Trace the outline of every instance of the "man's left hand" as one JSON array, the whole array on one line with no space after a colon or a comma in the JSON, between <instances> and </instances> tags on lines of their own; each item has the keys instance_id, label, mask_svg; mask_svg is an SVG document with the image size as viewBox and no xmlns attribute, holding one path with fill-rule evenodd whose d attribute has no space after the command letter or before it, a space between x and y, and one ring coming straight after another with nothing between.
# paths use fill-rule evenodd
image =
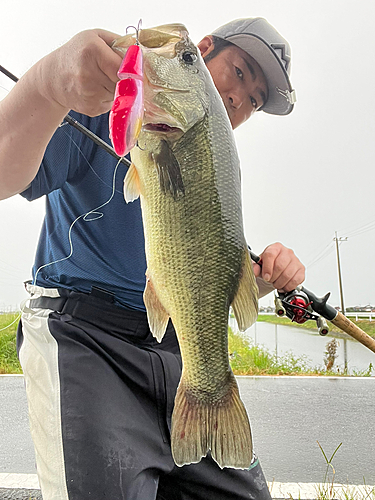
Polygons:
<instances>
[{"instance_id":1,"label":"man's left hand","mask_svg":"<svg viewBox=\"0 0 375 500\"><path fill-rule=\"evenodd\" d=\"M296 256L292 250L279 243L275 243L268 246L260 255L262 261L262 265L254 264L254 272L256 277L260 277L274 286L278 290L282 292L288 292L293 290L305 280L305 267Z\"/></svg>"}]
</instances>

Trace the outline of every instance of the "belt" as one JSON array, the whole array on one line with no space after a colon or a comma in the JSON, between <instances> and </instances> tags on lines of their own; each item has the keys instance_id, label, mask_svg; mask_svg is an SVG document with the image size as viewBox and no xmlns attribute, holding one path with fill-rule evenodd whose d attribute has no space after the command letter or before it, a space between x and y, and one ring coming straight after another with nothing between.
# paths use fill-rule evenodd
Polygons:
<instances>
[{"instance_id":1,"label":"belt","mask_svg":"<svg viewBox=\"0 0 375 500\"><path fill-rule=\"evenodd\" d=\"M49 309L58 313L71 315L73 317L109 329L121 330L128 321L135 322L145 325L148 325L146 312L123 307L115 304L113 294L101 290L100 293L93 291L89 294L62 289L59 289L60 297L53 297L43 296L34 299L30 298L29 307L32 309L36 308Z\"/></svg>"}]
</instances>

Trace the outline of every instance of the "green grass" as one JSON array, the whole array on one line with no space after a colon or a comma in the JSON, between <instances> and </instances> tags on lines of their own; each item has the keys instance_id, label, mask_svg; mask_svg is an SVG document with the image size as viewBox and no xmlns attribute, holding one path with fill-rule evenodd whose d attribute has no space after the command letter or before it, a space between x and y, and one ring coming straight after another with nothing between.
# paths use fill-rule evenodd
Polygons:
<instances>
[{"instance_id":1,"label":"green grass","mask_svg":"<svg viewBox=\"0 0 375 500\"><path fill-rule=\"evenodd\" d=\"M16 351L16 334L18 321L17 321L7 328L6 327L16 320L20 313L13 313L9 314L0 314L0 374L12 374L23 373L19 363Z\"/></svg>"},{"instance_id":2,"label":"green grass","mask_svg":"<svg viewBox=\"0 0 375 500\"><path fill-rule=\"evenodd\" d=\"M326 464L326 469L323 481L324 482L316 486L317 500L375 500L375 488L371 486L366 486L365 480L360 490L356 489L349 485L339 485L335 484L335 479L336 471L333 465L332 460L341 447L342 443L339 444L334 451L329 459L318 440L317 443L324 457Z\"/></svg>"},{"instance_id":3,"label":"green grass","mask_svg":"<svg viewBox=\"0 0 375 500\"><path fill-rule=\"evenodd\" d=\"M240 334L235 334L229 327L228 332L228 339L230 359L232 370L237 375L285 375L316 374L321 372L310 367L307 356L296 356L291 353L278 357L262 346L254 344L252 340L246 338Z\"/></svg>"},{"instance_id":4,"label":"green grass","mask_svg":"<svg viewBox=\"0 0 375 500\"><path fill-rule=\"evenodd\" d=\"M301 325L295 322L291 322L290 318L284 317L279 317L273 314L259 314L257 320L260 321L277 324L290 326L292 327L309 329L317 331L317 327L315 321L310 320ZM375 339L375 321L370 321L365 319L356 321L354 318L348 318L366 333ZM347 338L347 335L334 325L331 322L327 321L328 327L329 325L330 334L334 334Z\"/></svg>"},{"instance_id":5,"label":"green grass","mask_svg":"<svg viewBox=\"0 0 375 500\"><path fill-rule=\"evenodd\" d=\"M295 356L291 351L282 356L277 356L261 345L256 344L250 339L239 333L234 333L229 327L228 332L228 344L231 367L235 375L302 375L343 376L348 374L338 371L334 368L328 371L323 365L323 352L322 355L322 366L312 367L309 359L306 355L300 356ZM371 364L367 370L360 371L352 373L355 376L371 376L374 368Z\"/></svg>"},{"instance_id":6,"label":"green grass","mask_svg":"<svg viewBox=\"0 0 375 500\"><path fill-rule=\"evenodd\" d=\"M334 371L326 371L324 367L310 367L308 356L295 356L291 352L278 357L262 346L254 344L251 339L247 339L239 334L235 334L229 327L229 351L232 369L236 375L327 375L336 376L345 374ZM16 333L18 321L4 330L1 330L9 325L18 317L19 313L11 314L0 314L0 374L18 374L22 372L16 352ZM259 321L267 321L280 324L295 325L286 318L280 318L270 315L260 315ZM372 376L373 367L368 367L370 369L354 373L357 376ZM368 321L364 323L370 323L368 330L375 330L373 323ZM323 352L322 354L322 365L323 363Z\"/></svg>"}]
</instances>

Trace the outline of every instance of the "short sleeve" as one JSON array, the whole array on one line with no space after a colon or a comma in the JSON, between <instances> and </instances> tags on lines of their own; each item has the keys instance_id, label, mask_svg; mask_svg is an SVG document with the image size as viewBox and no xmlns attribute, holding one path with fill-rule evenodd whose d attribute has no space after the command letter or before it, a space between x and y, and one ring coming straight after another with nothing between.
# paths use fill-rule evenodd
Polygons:
<instances>
[{"instance_id":1,"label":"short sleeve","mask_svg":"<svg viewBox=\"0 0 375 500\"><path fill-rule=\"evenodd\" d=\"M50 193L62 187L64 183L72 179L80 177L80 171L87 169L84 154L80 154L82 145L82 134L65 122L55 131L47 147L40 167L36 176L26 190L21 193L23 197L30 201L34 200ZM77 119L82 121L83 115L69 113Z\"/></svg>"}]
</instances>

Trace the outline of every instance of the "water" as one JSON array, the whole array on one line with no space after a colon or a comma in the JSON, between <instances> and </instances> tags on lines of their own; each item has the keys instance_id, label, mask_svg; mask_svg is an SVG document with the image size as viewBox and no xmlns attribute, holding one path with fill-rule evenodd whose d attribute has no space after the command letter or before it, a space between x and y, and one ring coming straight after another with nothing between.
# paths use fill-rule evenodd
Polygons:
<instances>
[{"instance_id":1,"label":"water","mask_svg":"<svg viewBox=\"0 0 375 500\"><path fill-rule=\"evenodd\" d=\"M283 356L288 352L292 352L294 356L306 355L309 366L314 367L319 366L324 368L324 356L326 349L326 344L333 338L329 334L324 337L320 336L317 331L297 328L290 326L279 325L263 322L256 322L253 326L246 331L244 335L252 340L268 349L272 353L276 352L278 356ZM363 371L368 369L370 362L375 368L375 354L367 348L357 341L348 336L348 339L336 339L339 343L334 368L338 367L340 371L344 371L345 362L344 351L346 346L347 355L348 373L352 374L356 371ZM237 332L237 327L233 318L230 318L230 325Z\"/></svg>"}]
</instances>

